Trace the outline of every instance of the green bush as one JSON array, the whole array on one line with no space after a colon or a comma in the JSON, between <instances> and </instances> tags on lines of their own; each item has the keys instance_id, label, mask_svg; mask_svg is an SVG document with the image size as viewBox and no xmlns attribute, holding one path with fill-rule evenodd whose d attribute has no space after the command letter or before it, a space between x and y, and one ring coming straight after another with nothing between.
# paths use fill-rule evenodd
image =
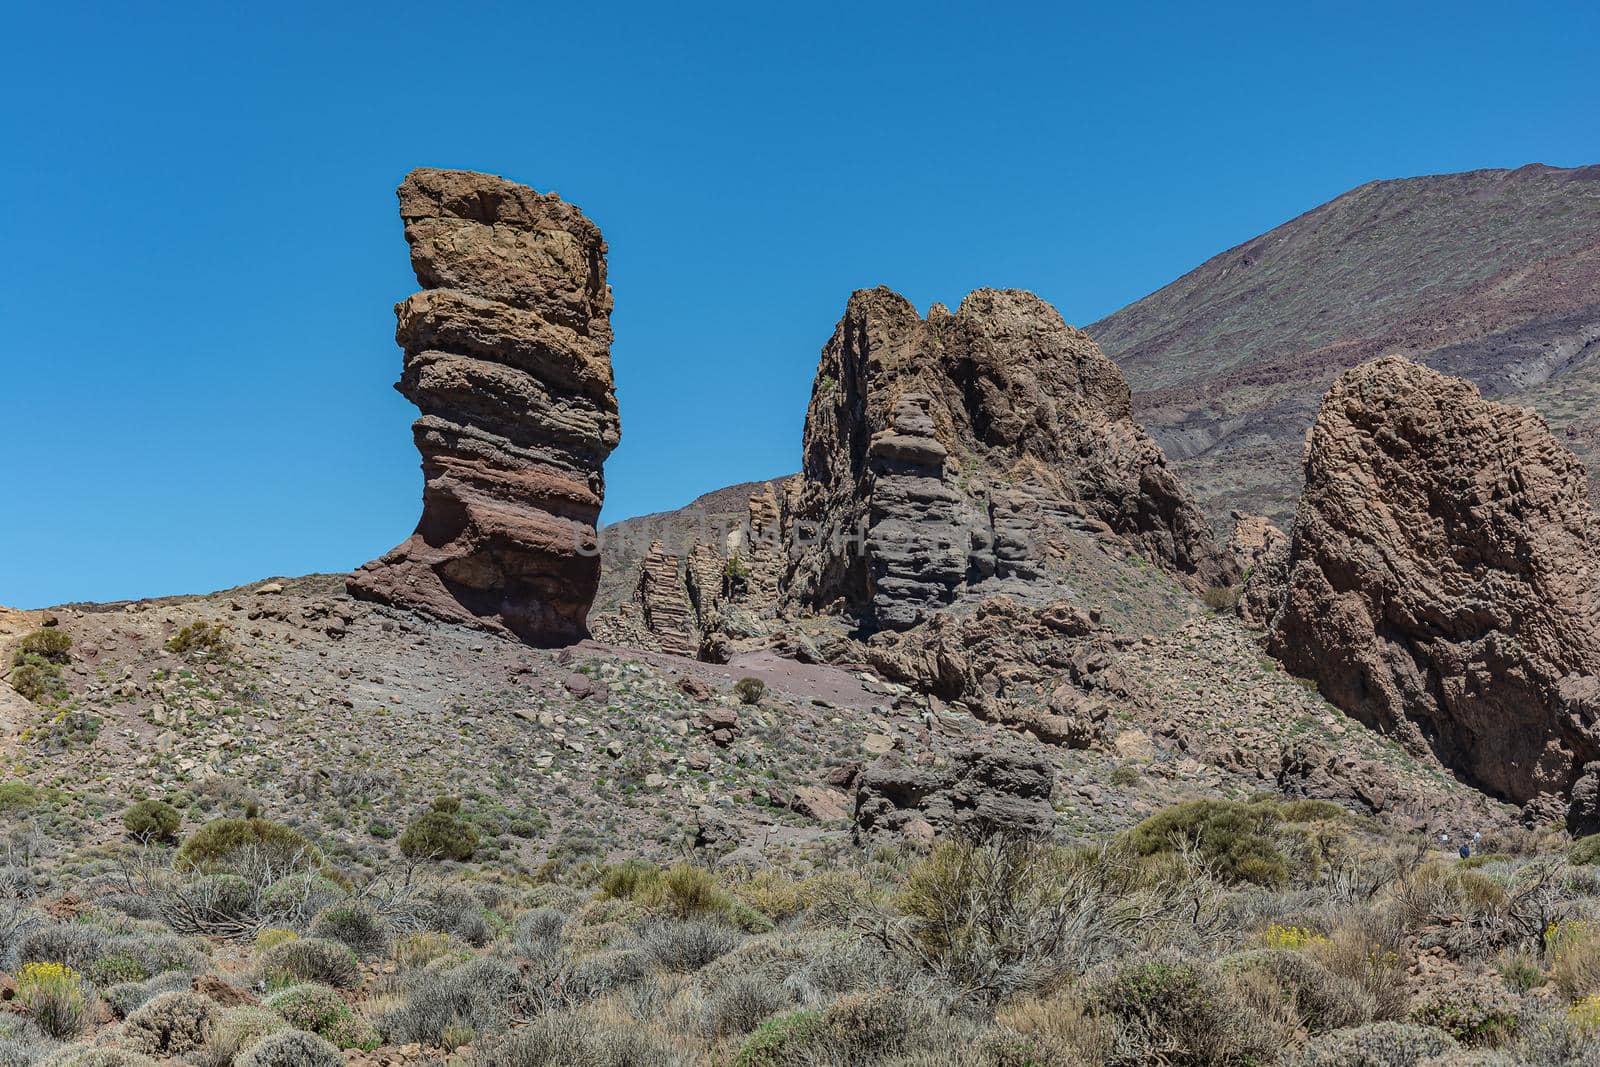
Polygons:
<instances>
[{"instance_id":1,"label":"green bush","mask_svg":"<svg viewBox=\"0 0 1600 1067\"><path fill-rule=\"evenodd\" d=\"M743 1044L734 1061L735 1067L785 1067L802 1065L809 1062L810 1048L825 1028L820 1012L806 1009L775 1017L760 1025Z\"/></svg>"},{"instance_id":2,"label":"green bush","mask_svg":"<svg viewBox=\"0 0 1600 1067\"><path fill-rule=\"evenodd\" d=\"M258 968L269 985L283 986L300 982L315 982L341 989L355 988L361 984L361 972L357 958L349 948L342 944L317 938L301 938L272 946L261 955Z\"/></svg>"},{"instance_id":3,"label":"green bush","mask_svg":"<svg viewBox=\"0 0 1600 1067\"><path fill-rule=\"evenodd\" d=\"M362 960L386 955L391 938L389 924L367 901L350 900L329 906L317 914L310 927L310 936L344 943Z\"/></svg>"},{"instance_id":4,"label":"green bush","mask_svg":"<svg viewBox=\"0 0 1600 1067\"><path fill-rule=\"evenodd\" d=\"M9 685L27 700L42 704L58 701L66 697L68 692L62 678L60 666L36 655L21 655L15 659L9 677Z\"/></svg>"},{"instance_id":5,"label":"green bush","mask_svg":"<svg viewBox=\"0 0 1600 1067\"><path fill-rule=\"evenodd\" d=\"M762 680L754 677L745 677L736 682L734 690L741 702L747 705L754 705L759 703L765 694L766 686Z\"/></svg>"},{"instance_id":6,"label":"green bush","mask_svg":"<svg viewBox=\"0 0 1600 1067\"><path fill-rule=\"evenodd\" d=\"M1312 799L1285 801L1277 806L1277 815L1283 822L1291 824L1343 819L1349 814L1345 808L1331 801Z\"/></svg>"},{"instance_id":7,"label":"green bush","mask_svg":"<svg viewBox=\"0 0 1600 1067\"><path fill-rule=\"evenodd\" d=\"M164 801L153 799L146 799L133 804L123 814L123 825L130 836L142 842L167 841L175 839L183 817L176 808Z\"/></svg>"},{"instance_id":8,"label":"green bush","mask_svg":"<svg viewBox=\"0 0 1600 1067\"><path fill-rule=\"evenodd\" d=\"M598 885L600 895L605 899L631 900L642 890L659 882L662 872L655 864L639 859L629 859L617 864L609 865L602 870Z\"/></svg>"},{"instance_id":9,"label":"green bush","mask_svg":"<svg viewBox=\"0 0 1600 1067\"><path fill-rule=\"evenodd\" d=\"M927 1011L900 993L881 989L846 995L819 1011L803 1010L780 1015L760 1025L742 1045L734 1061L735 1067L801 1067L820 1062L847 1065L868 1065L886 1062L908 1050L919 1034L930 1028L934 1020Z\"/></svg>"},{"instance_id":10,"label":"green bush","mask_svg":"<svg viewBox=\"0 0 1600 1067\"><path fill-rule=\"evenodd\" d=\"M213 622L198 620L185 626L166 642L166 649L179 655L208 654L214 657L226 654L231 645L226 624L220 620Z\"/></svg>"},{"instance_id":11,"label":"green bush","mask_svg":"<svg viewBox=\"0 0 1600 1067\"><path fill-rule=\"evenodd\" d=\"M1225 586L1211 586L1206 589L1202 595L1202 600L1209 609L1220 614L1229 614L1236 610L1242 591L1241 587Z\"/></svg>"},{"instance_id":12,"label":"green bush","mask_svg":"<svg viewBox=\"0 0 1600 1067\"><path fill-rule=\"evenodd\" d=\"M1275 805L1217 800L1192 800L1161 810L1128 831L1127 842L1141 856L1171 855L1188 847L1213 866L1220 877L1233 882L1246 882L1266 886L1280 886L1288 880L1288 861L1270 833L1280 818Z\"/></svg>"},{"instance_id":13,"label":"green bush","mask_svg":"<svg viewBox=\"0 0 1600 1067\"><path fill-rule=\"evenodd\" d=\"M343 1067L344 1058L336 1047L318 1035L298 1030L284 1030L267 1036L248 1047L235 1062L235 1067Z\"/></svg>"},{"instance_id":14,"label":"green bush","mask_svg":"<svg viewBox=\"0 0 1600 1067\"><path fill-rule=\"evenodd\" d=\"M1600 865L1600 832L1580 838L1574 844L1570 852L1570 861L1577 865Z\"/></svg>"},{"instance_id":15,"label":"green bush","mask_svg":"<svg viewBox=\"0 0 1600 1067\"><path fill-rule=\"evenodd\" d=\"M363 1019L330 987L313 983L303 983L283 989L269 996L264 1003L265 1007L275 1012L296 1029L312 1032L329 1041L341 1050L356 1048L367 1050L377 1047L380 1041L376 1031Z\"/></svg>"},{"instance_id":16,"label":"green bush","mask_svg":"<svg viewBox=\"0 0 1600 1067\"><path fill-rule=\"evenodd\" d=\"M463 862L471 858L478 845L478 836L476 830L452 811L435 806L412 821L398 839L400 853L408 858L438 860L442 859Z\"/></svg>"},{"instance_id":17,"label":"green bush","mask_svg":"<svg viewBox=\"0 0 1600 1067\"><path fill-rule=\"evenodd\" d=\"M13 779L0 783L0 813L7 814L29 810L37 806L41 800L39 792L31 783L18 779Z\"/></svg>"},{"instance_id":18,"label":"green bush","mask_svg":"<svg viewBox=\"0 0 1600 1067\"><path fill-rule=\"evenodd\" d=\"M142 964L130 954L119 952L103 954L90 968L87 975L96 987L104 988L123 983L142 982L149 976Z\"/></svg>"},{"instance_id":19,"label":"green bush","mask_svg":"<svg viewBox=\"0 0 1600 1067\"><path fill-rule=\"evenodd\" d=\"M73 643L71 636L57 627L46 627L28 634L19 641L14 652L14 660L19 660L25 656L35 656L55 664L66 664L70 658L69 654Z\"/></svg>"},{"instance_id":20,"label":"green bush","mask_svg":"<svg viewBox=\"0 0 1600 1067\"><path fill-rule=\"evenodd\" d=\"M209 873L231 870L241 864L259 865L286 875L293 871L314 871L323 865L323 855L306 837L290 827L262 818L221 818L206 823L187 838L179 848L173 860L174 868L180 871L194 870Z\"/></svg>"}]
</instances>

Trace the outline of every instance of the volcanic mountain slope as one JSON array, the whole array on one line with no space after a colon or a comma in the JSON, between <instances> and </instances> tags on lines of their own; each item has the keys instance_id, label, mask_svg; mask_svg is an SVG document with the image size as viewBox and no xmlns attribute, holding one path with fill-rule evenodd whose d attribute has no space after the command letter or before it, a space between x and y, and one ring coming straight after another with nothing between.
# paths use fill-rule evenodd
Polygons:
<instances>
[{"instance_id":1,"label":"volcanic mountain slope","mask_svg":"<svg viewBox=\"0 0 1600 1067\"><path fill-rule=\"evenodd\" d=\"M1214 519L1234 509L1266 513L1286 526L1299 492L1301 445L1322 396L1338 372L1374 357L1397 354L1475 383L1487 398L1532 406L1579 456L1594 479L1600 475L1600 165L1569 169L1532 165L1513 170L1492 170L1368 183L1207 262L1159 291L1086 328L1120 366L1133 386L1135 412Z\"/></svg>"}]
</instances>

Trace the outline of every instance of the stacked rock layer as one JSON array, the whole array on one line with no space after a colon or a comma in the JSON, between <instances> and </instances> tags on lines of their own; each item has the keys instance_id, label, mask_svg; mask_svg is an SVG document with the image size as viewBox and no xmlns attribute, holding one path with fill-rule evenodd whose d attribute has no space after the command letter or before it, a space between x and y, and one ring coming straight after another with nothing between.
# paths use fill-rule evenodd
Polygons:
<instances>
[{"instance_id":1,"label":"stacked rock layer","mask_svg":"<svg viewBox=\"0 0 1600 1067\"><path fill-rule=\"evenodd\" d=\"M1067 325L1053 307L1028 292L978 289L953 314L939 304L924 319L904 297L882 288L855 292L822 355L805 426L802 479L790 499L791 551L784 591L794 604L816 609L841 601L875 628L911 628L981 586L1033 599L1049 599L1047 584L1038 582L1052 525L1112 533L1195 589L1230 582L1236 573L1202 514L1168 468L1160 450L1133 420L1128 383L1087 335Z\"/></svg>"},{"instance_id":2,"label":"stacked rock layer","mask_svg":"<svg viewBox=\"0 0 1600 1067\"><path fill-rule=\"evenodd\" d=\"M399 389L422 413L413 428L425 479L422 516L412 538L352 575L348 588L359 597L506 631L539 645L582 638L600 574L595 527L604 495L603 462L619 441L620 427L609 352L611 296L606 280L606 246L598 228L573 205L491 175L420 168L407 176L397 192L413 267L423 289L397 306L397 340L406 353Z\"/></svg>"}]
</instances>

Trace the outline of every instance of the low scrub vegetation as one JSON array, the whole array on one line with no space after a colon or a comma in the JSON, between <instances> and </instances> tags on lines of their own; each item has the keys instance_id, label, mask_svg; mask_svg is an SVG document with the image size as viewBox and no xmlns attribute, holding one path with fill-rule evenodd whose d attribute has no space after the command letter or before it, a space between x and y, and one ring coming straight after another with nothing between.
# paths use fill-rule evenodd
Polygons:
<instances>
[{"instance_id":1,"label":"low scrub vegetation","mask_svg":"<svg viewBox=\"0 0 1600 1067\"><path fill-rule=\"evenodd\" d=\"M1159 1064L1235 1067L1430 1063L1569 1067L1600 1062L1600 881L1562 845L1511 848L1476 864L1430 851L1326 802L1193 801L1155 812L1121 836L1075 846L1018 838L870 848L792 871L630 861L566 865L539 879L503 880L428 849L378 873L342 870L334 847L262 817L211 820L182 838L157 801L127 808L126 835L72 880L44 866L3 884L46 886L0 903L0 964L15 977L18 1012L0 1015L0 1056L18 1065L184 1061L196 1067L333 1067L382 1046L418 1046L420 1057L472 1067L699 1065L722 1067L1073 1067ZM459 809L443 801L425 813L459 821Z\"/></svg>"}]
</instances>

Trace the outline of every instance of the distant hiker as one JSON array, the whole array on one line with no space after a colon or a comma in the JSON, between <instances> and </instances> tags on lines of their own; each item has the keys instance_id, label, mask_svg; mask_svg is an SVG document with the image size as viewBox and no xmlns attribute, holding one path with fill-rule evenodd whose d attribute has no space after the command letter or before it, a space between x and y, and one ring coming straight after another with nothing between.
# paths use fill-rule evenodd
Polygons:
<instances>
[{"instance_id":1,"label":"distant hiker","mask_svg":"<svg viewBox=\"0 0 1600 1067\"><path fill-rule=\"evenodd\" d=\"M1444 850L1448 851L1450 847L1450 838L1448 833L1440 833L1440 839L1441 846Z\"/></svg>"},{"instance_id":2,"label":"distant hiker","mask_svg":"<svg viewBox=\"0 0 1600 1067\"><path fill-rule=\"evenodd\" d=\"M1459 857L1462 859L1466 859L1470 857L1471 853L1471 846L1467 843L1463 843L1459 849Z\"/></svg>"}]
</instances>

